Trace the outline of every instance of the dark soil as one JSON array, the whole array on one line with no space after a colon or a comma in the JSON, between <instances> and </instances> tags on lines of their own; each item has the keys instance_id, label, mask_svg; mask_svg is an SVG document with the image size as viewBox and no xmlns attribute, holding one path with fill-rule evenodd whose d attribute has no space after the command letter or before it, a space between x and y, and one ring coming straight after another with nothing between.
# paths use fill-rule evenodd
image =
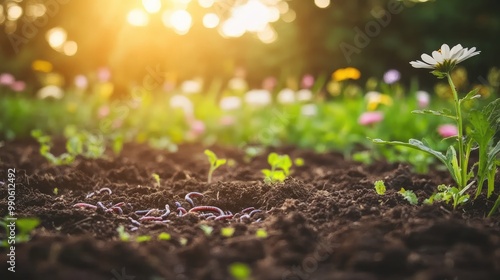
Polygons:
<instances>
[{"instance_id":1,"label":"dark soil","mask_svg":"<svg viewBox=\"0 0 500 280\"><path fill-rule=\"evenodd\" d=\"M228 268L234 262L243 262L251 267L253 280L282 279L350 279L413 279L417 280L446 279L500 279L500 217L484 218L494 202L482 197L453 212L449 205L412 206L396 192L402 187L415 191L421 201L433 192L439 183L453 183L445 172L435 170L425 175L414 174L408 166L381 162L368 166L346 161L337 153L320 154L291 148L282 148L278 152L304 158L306 166L293 168L292 176L285 183L272 186L264 184L260 169L268 167L265 154L246 162L242 150L212 147L218 156L234 159L234 167L224 166L214 172L214 183L205 183L209 165L200 145L181 146L179 152L171 154L139 145L127 145L121 156L94 160L79 158L70 166L52 166L38 154L38 146L31 142L13 142L0 147L0 181L7 182L7 168L16 168L16 217L38 217L42 223L32 234L31 242L16 245L16 273L9 272L5 247L0 250L0 279L98 279L135 280L230 279ZM206 220L193 212L178 218L175 202L180 202L188 211L191 207L183 198L192 191L204 193L204 198L195 198L196 205L212 205L235 214L248 207L264 210L248 219ZM167 203L172 211L165 221L144 221L135 231L129 217L137 220L141 217L133 211L155 208L163 209ZM75 203L84 202L95 205L100 200L106 207L124 201L123 214L73 207ZM150 235L153 240L145 242L121 242L116 231L121 224L134 240L139 235ZM7 214L7 184L0 186L0 217ZM374 180L384 180L388 189L384 196L376 195L373 186ZM220 231L224 227L234 227L233 237L222 237ZM111 188L111 196L105 192L86 198L88 194L104 187ZM200 227L203 223L214 228L212 234L207 236ZM161 232L170 233L171 240L156 240ZM267 238L259 238L255 234L258 229L266 229ZM152 176L153 172L159 174L161 181L159 187ZM497 175L496 190L500 189L500 181Z\"/></svg>"}]
</instances>

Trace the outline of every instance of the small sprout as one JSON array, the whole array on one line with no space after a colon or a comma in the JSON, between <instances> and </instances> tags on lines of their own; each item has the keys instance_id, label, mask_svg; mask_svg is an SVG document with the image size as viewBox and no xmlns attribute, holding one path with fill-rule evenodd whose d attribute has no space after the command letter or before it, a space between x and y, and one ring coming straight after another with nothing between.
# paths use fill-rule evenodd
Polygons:
<instances>
[{"instance_id":1,"label":"small sprout","mask_svg":"<svg viewBox=\"0 0 500 280\"><path fill-rule=\"evenodd\" d=\"M452 201L454 210L457 206L466 202L469 200L469 195L464 193L466 189L459 191L458 188L454 187L447 186L442 184L438 186L438 192L433 194L429 198L424 200L424 204L432 205L435 202L443 201L448 204Z\"/></svg>"},{"instance_id":2,"label":"small sprout","mask_svg":"<svg viewBox=\"0 0 500 280\"><path fill-rule=\"evenodd\" d=\"M160 177L157 173L153 173L152 176L154 179L158 187L160 186Z\"/></svg>"},{"instance_id":3,"label":"small sprout","mask_svg":"<svg viewBox=\"0 0 500 280\"><path fill-rule=\"evenodd\" d=\"M298 157L298 159L297 157L294 161L294 164L299 167L304 166L305 163L303 158Z\"/></svg>"},{"instance_id":4,"label":"small sprout","mask_svg":"<svg viewBox=\"0 0 500 280\"><path fill-rule=\"evenodd\" d=\"M151 240L152 238L151 236L147 235L140 235L142 236L137 236L136 238L136 242L146 242Z\"/></svg>"},{"instance_id":5,"label":"small sprout","mask_svg":"<svg viewBox=\"0 0 500 280\"><path fill-rule=\"evenodd\" d=\"M57 197L58 193L58 188L57 187L53 189L54 196L55 194Z\"/></svg>"},{"instance_id":6,"label":"small sprout","mask_svg":"<svg viewBox=\"0 0 500 280\"><path fill-rule=\"evenodd\" d=\"M210 226L205 224L202 224L199 226L202 231L203 231L206 236L210 236L211 235L213 231L213 227Z\"/></svg>"},{"instance_id":7,"label":"small sprout","mask_svg":"<svg viewBox=\"0 0 500 280\"><path fill-rule=\"evenodd\" d=\"M269 183L284 182L290 173L290 168L292 165L292 161L288 155L279 155L276 153L270 153L268 156L268 162L271 166L271 169L265 169L261 170L265 177L264 181L269 184Z\"/></svg>"},{"instance_id":8,"label":"small sprout","mask_svg":"<svg viewBox=\"0 0 500 280\"><path fill-rule=\"evenodd\" d=\"M215 153L207 149L204 152L208 159L210 164L210 167L208 175L208 183L211 183L212 181L212 175L215 170L219 167L225 164L226 164L227 160L225 159L218 159Z\"/></svg>"},{"instance_id":9,"label":"small sprout","mask_svg":"<svg viewBox=\"0 0 500 280\"><path fill-rule=\"evenodd\" d=\"M222 236L227 237L232 237L234 235L235 229L236 228L228 227L223 227L225 228L221 228L221 232L220 232Z\"/></svg>"},{"instance_id":10,"label":"small sprout","mask_svg":"<svg viewBox=\"0 0 500 280\"><path fill-rule=\"evenodd\" d=\"M171 240L171 235L168 233L163 232L159 234L157 238L159 240L163 240L167 241Z\"/></svg>"},{"instance_id":11,"label":"small sprout","mask_svg":"<svg viewBox=\"0 0 500 280\"><path fill-rule=\"evenodd\" d=\"M266 230L264 229L258 229L255 234L257 238L261 238L263 239L268 237L268 234Z\"/></svg>"},{"instance_id":12,"label":"small sprout","mask_svg":"<svg viewBox=\"0 0 500 280\"><path fill-rule=\"evenodd\" d=\"M386 187L384 183L384 181L380 180L376 181L375 180L374 187L375 185L375 190L378 195L384 195L386 191Z\"/></svg>"},{"instance_id":13,"label":"small sprout","mask_svg":"<svg viewBox=\"0 0 500 280\"><path fill-rule=\"evenodd\" d=\"M251 275L251 268L246 264L237 262L229 265L228 270L230 275L236 280L249 280Z\"/></svg>"},{"instance_id":14,"label":"small sprout","mask_svg":"<svg viewBox=\"0 0 500 280\"><path fill-rule=\"evenodd\" d=\"M130 234L126 232L124 227L125 226L121 225L117 228L117 231L119 235L120 240L125 242L130 240Z\"/></svg>"},{"instance_id":15,"label":"small sprout","mask_svg":"<svg viewBox=\"0 0 500 280\"><path fill-rule=\"evenodd\" d=\"M417 205L418 203L418 199L414 192L410 190L405 190L404 188L400 188L402 189L399 192L403 197L406 200L412 205Z\"/></svg>"}]
</instances>

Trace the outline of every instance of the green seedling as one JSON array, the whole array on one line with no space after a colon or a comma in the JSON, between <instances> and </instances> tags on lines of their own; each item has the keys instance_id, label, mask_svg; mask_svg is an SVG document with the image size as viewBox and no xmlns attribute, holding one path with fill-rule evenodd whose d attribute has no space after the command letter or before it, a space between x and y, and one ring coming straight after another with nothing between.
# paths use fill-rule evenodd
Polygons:
<instances>
[{"instance_id":1,"label":"green seedling","mask_svg":"<svg viewBox=\"0 0 500 280\"><path fill-rule=\"evenodd\" d=\"M478 89L472 90L461 99L452 80L451 72L458 63L480 53L473 50L466 57L458 60L459 56L452 55L447 51L442 54L442 59L435 64L424 67L434 69L431 73L440 79L447 79L453 96L454 112L444 109L439 111L427 110L419 110L412 113L432 115L441 117L456 124L457 130L457 136L448 137L456 141L453 145L448 146L446 155L431 148L427 143L411 138L408 143L396 141L385 141L378 139L373 139L375 143L405 146L425 152L434 156L444 164L457 185L456 199L455 206L466 201L463 197L463 191L476 184L476 198L482 191L482 187L487 179L488 185L486 194L488 198L494 193L494 178L499 165L498 156L500 152L500 141L498 137L500 130L500 99L498 98L482 108L470 110L466 115L465 109L472 107L474 101L481 96L477 94ZM470 165L470 155L472 150L478 148L479 161ZM463 55L469 51L458 45L453 49ZM466 120L470 122L470 131L466 134ZM419 69L423 62L413 62ZM443 44L442 48L449 50L448 45Z\"/></svg>"},{"instance_id":2,"label":"green seedling","mask_svg":"<svg viewBox=\"0 0 500 280\"><path fill-rule=\"evenodd\" d=\"M159 185L160 187L160 177L157 173L153 173L152 176L154 179L158 187Z\"/></svg>"},{"instance_id":3,"label":"green seedling","mask_svg":"<svg viewBox=\"0 0 500 280\"><path fill-rule=\"evenodd\" d=\"M386 187L384 183L384 181L380 180L376 181L375 181L374 185L376 193L379 195L384 195L386 191Z\"/></svg>"},{"instance_id":4,"label":"green seedling","mask_svg":"<svg viewBox=\"0 0 500 280\"><path fill-rule=\"evenodd\" d=\"M257 230L255 234L257 238L261 238L264 239L268 237L268 234L266 230L264 229L257 229Z\"/></svg>"},{"instance_id":5,"label":"green seedling","mask_svg":"<svg viewBox=\"0 0 500 280\"><path fill-rule=\"evenodd\" d=\"M202 231L203 231L206 236L211 236L212 233L214 229L210 226L205 224L202 224L199 226Z\"/></svg>"},{"instance_id":6,"label":"green seedling","mask_svg":"<svg viewBox=\"0 0 500 280\"><path fill-rule=\"evenodd\" d=\"M412 205L417 205L418 203L418 199L414 192L410 190L405 190L404 188L400 188L402 189L399 192L403 197L406 200Z\"/></svg>"},{"instance_id":7,"label":"green seedling","mask_svg":"<svg viewBox=\"0 0 500 280\"><path fill-rule=\"evenodd\" d=\"M171 235L168 233L163 232L159 234L157 238L158 240L162 240L167 241L171 240Z\"/></svg>"},{"instance_id":8,"label":"green seedling","mask_svg":"<svg viewBox=\"0 0 500 280\"><path fill-rule=\"evenodd\" d=\"M30 240L31 232L40 224L40 220L36 218L19 218L15 221L10 221L7 217L0 221L0 227L4 228L6 232L6 236L7 236L5 240L1 241L0 247L8 247L9 245L13 245L26 242ZM17 231L14 236L9 233Z\"/></svg>"},{"instance_id":9,"label":"green seedling","mask_svg":"<svg viewBox=\"0 0 500 280\"><path fill-rule=\"evenodd\" d=\"M117 230L120 240L126 242L130 240L130 234L126 232L124 227L125 226L121 225L117 228Z\"/></svg>"},{"instance_id":10,"label":"green seedling","mask_svg":"<svg viewBox=\"0 0 500 280\"><path fill-rule=\"evenodd\" d=\"M305 162L303 158L298 157L298 159L297 157L294 161L295 166L299 167L304 166Z\"/></svg>"},{"instance_id":11,"label":"green seedling","mask_svg":"<svg viewBox=\"0 0 500 280\"><path fill-rule=\"evenodd\" d=\"M71 164L75 160L75 156L68 153L64 153L59 156L56 156L50 152L52 145L52 140L50 136L43 134L41 130L31 130L31 136L36 139L40 146L39 153L45 158L52 164L57 165L66 165ZM73 147L75 145L74 141L67 143L67 146Z\"/></svg>"},{"instance_id":12,"label":"green seedling","mask_svg":"<svg viewBox=\"0 0 500 280\"><path fill-rule=\"evenodd\" d=\"M236 228L228 227L223 227L225 228L221 228L220 234L224 237L232 237L234 235L235 229Z\"/></svg>"},{"instance_id":13,"label":"green seedling","mask_svg":"<svg viewBox=\"0 0 500 280\"><path fill-rule=\"evenodd\" d=\"M437 186L438 192L433 194L432 196L425 200L424 199L424 204L432 204L435 202L443 201L448 204L453 200L453 207L455 210L457 206L464 203L468 201L470 196L463 193L469 188L465 188L461 191L457 188L444 185Z\"/></svg>"},{"instance_id":14,"label":"green seedling","mask_svg":"<svg viewBox=\"0 0 500 280\"><path fill-rule=\"evenodd\" d=\"M208 159L210 164L210 167L208 175L208 183L211 183L212 181L212 175L215 170L221 166L225 164L226 164L227 160L225 159L218 159L215 153L208 149L204 151L204 152Z\"/></svg>"},{"instance_id":15,"label":"green seedling","mask_svg":"<svg viewBox=\"0 0 500 280\"><path fill-rule=\"evenodd\" d=\"M228 270L230 275L236 280L249 280L251 276L251 269L247 264L243 263L236 262L229 265Z\"/></svg>"},{"instance_id":16,"label":"green seedling","mask_svg":"<svg viewBox=\"0 0 500 280\"><path fill-rule=\"evenodd\" d=\"M279 155L273 152L268 155L268 162L272 169L265 169L261 170L265 177L264 180L268 184L280 182L284 182L290 173L290 169L292 165L292 161L288 155Z\"/></svg>"},{"instance_id":17,"label":"green seedling","mask_svg":"<svg viewBox=\"0 0 500 280\"><path fill-rule=\"evenodd\" d=\"M58 188L57 187L53 189L54 196L55 194L57 197L58 193Z\"/></svg>"},{"instance_id":18,"label":"green seedling","mask_svg":"<svg viewBox=\"0 0 500 280\"><path fill-rule=\"evenodd\" d=\"M188 239L184 237L182 237L179 239L179 243L183 246L186 246L188 242Z\"/></svg>"},{"instance_id":19,"label":"green seedling","mask_svg":"<svg viewBox=\"0 0 500 280\"><path fill-rule=\"evenodd\" d=\"M140 242L138 243L150 241L152 238L151 236L147 235L140 235L142 236L137 236L135 240L137 241L135 242Z\"/></svg>"}]
</instances>

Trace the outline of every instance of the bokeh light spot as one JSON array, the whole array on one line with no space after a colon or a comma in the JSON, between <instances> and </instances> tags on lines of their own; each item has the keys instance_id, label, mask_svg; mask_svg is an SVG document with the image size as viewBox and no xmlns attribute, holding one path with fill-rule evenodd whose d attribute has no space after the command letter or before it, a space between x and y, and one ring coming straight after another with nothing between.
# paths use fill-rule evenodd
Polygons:
<instances>
[{"instance_id":1,"label":"bokeh light spot","mask_svg":"<svg viewBox=\"0 0 500 280\"><path fill-rule=\"evenodd\" d=\"M161 7L161 1L159 0L142 0L142 3L146 11L150 13L156 13L160 11Z\"/></svg>"},{"instance_id":2,"label":"bokeh light spot","mask_svg":"<svg viewBox=\"0 0 500 280\"><path fill-rule=\"evenodd\" d=\"M220 20L218 16L214 13L207 13L203 18L203 25L207 28L214 28L219 24Z\"/></svg>"},{"instance_id":3,"label":"bokeh light spot","mask_svg":"<svg viewBox=\"0 0 500 280\"><path fill-rule=\"evenodd\" d=\"M135 10L132 10L128 13L127 18L128 23L134 26L146 26L149 22L149 18L147 14L147 13L142 10L138 9L133 9Z\"/></svg>"},{"instance_id":4,"label":"bokeh light spot","mask_svg":"<svg viewBox=\"0 0 500 280\"><path fill-rule=\"evenodd\" d=\"M63 28L59 27L57 27L50 29L46 34L46 38L49 44L52 48L57 50L60 49L65 42L67 38L67 33Z\"/></svg>"},{"instance_id":5,"label":"bokeh light spot","mask_svg":"<svg viewBox=\"0 0 500 280\"><path fill-rule=\"evenodd\" d=\"M76 54L78 49L78 46L76 42L74 41L68 41L64 43L63 50L64 54L68 56L72 56Z\"/></svg>"},{"instance_id":6,"label":"bokeh light spot","mask_svg":"<svg viewBox=\"0 0 500 280\"><path fill-rule=\"evenodd\" d=\"M331 1L329 0L314 0L315 5L320 8L327 8L330 4Z\"/></svg>"},{"instance_id":7,"label":"bokeh light spot","mask_svg":"<svg viewBox=\"0 0 500 280\"><path fill-rule=\"evenodd\" d=\"M21 17L23 13L23 8L18 5L10 5L12 6L8 7L7 14L7 18L12 21L14 21Z\"/></svg>"}]
</instances>

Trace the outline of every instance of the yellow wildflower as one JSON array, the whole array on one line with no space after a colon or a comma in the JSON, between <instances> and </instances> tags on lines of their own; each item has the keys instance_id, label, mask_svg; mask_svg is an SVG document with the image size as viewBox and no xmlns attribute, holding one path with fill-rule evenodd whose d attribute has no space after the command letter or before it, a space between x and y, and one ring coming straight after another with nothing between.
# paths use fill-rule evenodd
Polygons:
<instances>
[{"instance_id":1,"label":"yellow wildflower","mask_svg":"<svg viewBox=\"0 0 500 280\"><path fill-rule=\"evenodd\" d=\"M336 81L341 81L345 80L350 79L356 80L360 78L361 74L359 70L353 67L348 67L346 68L342 68L337 70L333 72L332 77L333 80Z\"/></svg>"},{"instance_id":2,"label":"yellow wildflower","mask_svg":"<svg viewBox=\"0 0 500 280\"><path fill-rule=\"evenodd\" d=\"M32 62L32 68L35 72L36 71L47 73L51 72L53 68L53 66L50 62L43 60L36 60Z\"/></svg>"}]
</instances>

